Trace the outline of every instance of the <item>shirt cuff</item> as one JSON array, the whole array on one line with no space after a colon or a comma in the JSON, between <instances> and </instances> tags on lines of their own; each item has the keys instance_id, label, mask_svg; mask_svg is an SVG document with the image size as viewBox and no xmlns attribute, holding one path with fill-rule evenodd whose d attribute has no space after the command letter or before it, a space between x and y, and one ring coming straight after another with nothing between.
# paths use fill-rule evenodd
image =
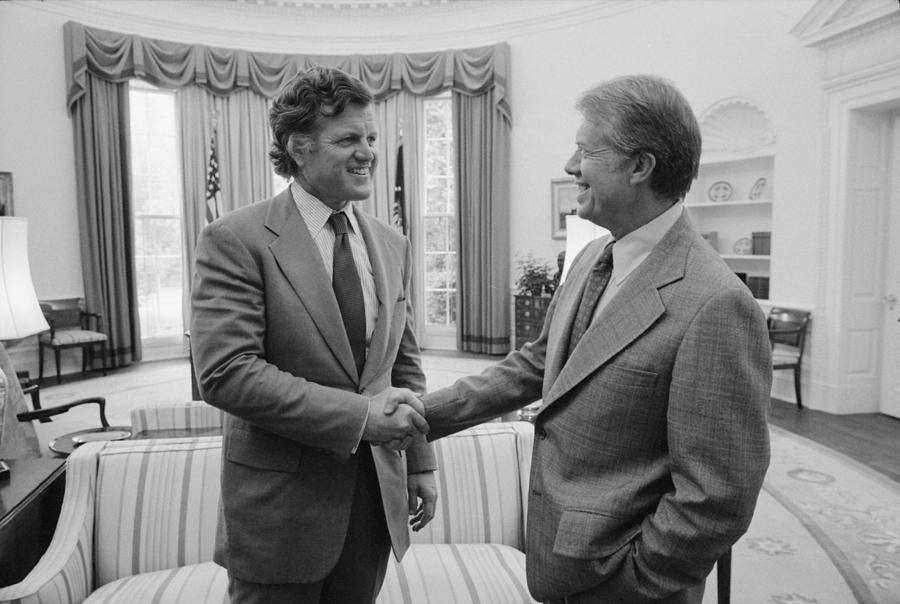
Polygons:
<instances>
[{"instance_id":1,"label":"shirt cuff","mask_svg":"<svg viewBox=\"0 0 900 604\"><path fill-rule=\"evenodd\" d=\"M368 417L371 410L371 398L367 398L367 409L366 416L363 423L358 436L356 443L351 450L351 454L355 454L357 451L362 441L363 434L365 433L365 429L367 424Z\"/></svg>"}]
</instances>

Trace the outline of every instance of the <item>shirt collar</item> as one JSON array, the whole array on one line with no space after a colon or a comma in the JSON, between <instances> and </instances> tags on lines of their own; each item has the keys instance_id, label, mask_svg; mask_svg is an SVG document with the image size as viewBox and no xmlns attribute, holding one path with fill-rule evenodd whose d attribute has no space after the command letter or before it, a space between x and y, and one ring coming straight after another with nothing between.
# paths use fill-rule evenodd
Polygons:
<instances>
[{"instance_id":1,"label":"shirt collar","mask_svg":"<svg viewBox=\"0 0 900 604\"><path fill-rule=\"evenodd\" d=\"M620 283L649 256L653 249L681 216L683 209L682 202L677 202L651 221L617 240L613 248L613 270L612 279L616 284Z\"/></svg>"},{"instance_id":2,"label":"shirt collar","mask_svg":"<svg viewBox=\"0 0 900 604\"><path fill-rule=\"evenodd\" d=\"M294 180L290 186L292 195L296 206L308 227L311 236L315 239L326 225L330 216L335 211L316 197L307 191ZM360 232L353 204L348 202L341 211L346 214L351 228L354 233L359 234Z\"/></svg>"}]
</instances>

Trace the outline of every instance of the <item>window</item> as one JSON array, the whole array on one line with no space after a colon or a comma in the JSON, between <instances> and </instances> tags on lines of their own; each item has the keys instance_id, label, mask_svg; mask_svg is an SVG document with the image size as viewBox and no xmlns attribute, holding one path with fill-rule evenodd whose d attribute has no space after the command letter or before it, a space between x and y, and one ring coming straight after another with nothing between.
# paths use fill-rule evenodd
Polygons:
<instances>
[{"instance_id":1,"label":"window","mask_svg":"<svg viewBox=\"0 0 900 604\"><path fill-rule=\"evenodd\" d=\"M424 227L424 308L426 336L451 333L455 344L457 277L457 234L454 147L450 96L439 96L425 101L425 176L426 196L422 214Z\"/></svg>"},{"instance_id":2,"label":"window","mask_svg":"<svg viewBox=\"0 0 900 604\"><path fill-rule=\"evenodd\" d=\"M172 351L180 354L184 331L182 315L182 258L181 179L178 161L179 154L177 141L174 93L154 88L144 83L132 80L130 95L132 159L132 190L135 257L141 336L146 350L162 345L174 345Z\"/></svg>"}]
</instances>

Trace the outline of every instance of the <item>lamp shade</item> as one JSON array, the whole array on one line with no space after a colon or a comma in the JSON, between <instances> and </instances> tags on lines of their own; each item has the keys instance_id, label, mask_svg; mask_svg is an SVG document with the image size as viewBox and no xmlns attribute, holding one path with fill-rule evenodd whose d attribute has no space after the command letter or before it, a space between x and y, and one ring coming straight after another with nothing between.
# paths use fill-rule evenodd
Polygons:
<instances>
[{"instance_id":1,"label":"lamp shade","mask_svg":"<svg viewBox=\"0 0 900 604\"><path fill-rule=\"evenodd\" d=\"M0 340L16 340L49 329L39 305L31 277L27 251L27 219L16 217L0 217Z\"/></svg>"}]
</instances>

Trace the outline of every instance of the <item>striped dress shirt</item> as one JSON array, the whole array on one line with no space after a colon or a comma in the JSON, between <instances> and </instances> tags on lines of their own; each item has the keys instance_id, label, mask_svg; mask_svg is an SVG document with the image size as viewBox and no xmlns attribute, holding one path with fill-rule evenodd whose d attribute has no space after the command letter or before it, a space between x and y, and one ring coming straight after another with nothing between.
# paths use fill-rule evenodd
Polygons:
<instances>
[{"instance_id":1,"label":"striped dress shirt","mask_svg":"<svg viewBox=\"0 0 900 604\"><path fill-rule=\"evenodd\" d=\"M296 205L309 230L310 234L317 246L328 274L333 280L333 259L335 235L327 223L334 210L303 189L295 180L291 184L291 191ZM372 267L364 240L354 213L354 205L348 202L342 211L347 215L351 231L349 235L352 255L359 277L363 293L366 318L366 345L369 346L377 317L378 306Z\"/></svg>"}]
</instances>

